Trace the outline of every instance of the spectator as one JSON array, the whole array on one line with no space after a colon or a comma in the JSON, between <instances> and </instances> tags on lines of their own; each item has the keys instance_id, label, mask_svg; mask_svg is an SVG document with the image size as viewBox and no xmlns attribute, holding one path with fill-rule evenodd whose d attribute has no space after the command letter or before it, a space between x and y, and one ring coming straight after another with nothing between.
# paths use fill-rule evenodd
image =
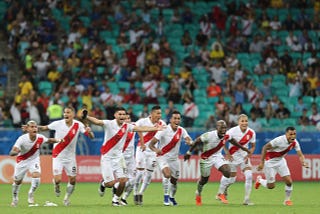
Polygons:
<instances>
[{"instance_id":1,"label":"spectator","mask_svg":"<svg viewBox=\"0 0 320 214\"><path fill-rule=\"evenodd\" d=\"M198 106L188 97L185 98L185 103L183 105L183 115L184 127L188 128L192 127L194 122L195 118L197 118L199 114Z\"/></svg>"},{"instance_id":2,"label":"spectator","mask_svg":"<svg viewBox=\"0 0 320 214\"><path fill-rule=\"evenodd\" d=\"M286 118L289 118L290 116L290 110L289 112L288 108L285 107L283 102L280 102L279 104L279 108L275 110L275 114L276 118L282 119Z\"/></svg>"},{"instance_id":3,"label":"spectator","mask_svg":"<svg viewBox=\"0 0 320 214\"><path fill-rule=\"evenodd\" d=\"M215 117L214 115L210 115L205 124L206 131L207 130L214 130L216 127L216 122L217 122Z\"/></svg>"},{"instance_id":4,"label":"spectator","mask_svg":"<svg viewBox=\"0 0 320 214\"><path fill-rule=\"evenodd\" d=\"M258 118L257 117L254 111L250 111L250 119L248 121L250 129L251 128L257 132L260 132L262 129L262 125L260 121L256 119Z\"/></svg>"},{"instance_id":5,"label":"spectator","mask_svg":"<svg viewBox=\"0 0 320 214\"><path fill-rule=\"evenodd\" d=\"M209 85L206 90L207 92L207 96L208 98L212 97L216 97L220 95L222 92L222 90L220 86L216 84L216 83L215 79L212 79Z\"/></svg>"},{"instance_id":6,"label":"spectator","mask_svg":"<svg viewBox=\"0 0 320 214\"><path fill-rule=\"evenodd\" d=\"M310 120L308 115L306 114L308 114L308 110L305 108L304 110L303 108L302 114L299 118L298 123L299 125L304 126L309 126L310 124Z\"/></svg>"},{"instance_id":7,"label":"spectator","mask_svg":"<svg viewBox=\"0 0 320 214\"><path fill-rule=\"evenodd\" d=\"M310 124L316 126L320 121L320 115L319 113L316 105L313 105L311 109L311 115L309 117Z\"/></svg>"}]
</instances>

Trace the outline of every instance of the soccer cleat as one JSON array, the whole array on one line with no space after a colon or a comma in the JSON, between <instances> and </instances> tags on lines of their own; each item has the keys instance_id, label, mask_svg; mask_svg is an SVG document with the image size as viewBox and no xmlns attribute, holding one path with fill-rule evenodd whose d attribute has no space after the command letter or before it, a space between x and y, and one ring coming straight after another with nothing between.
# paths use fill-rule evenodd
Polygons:
<instances>
[{"instance_id":1,"label":"soccer cleat","mask_svg":"<svg viewBox=\"0 0 320 214\"><path fill-rule=\"evenodd\" d=\"M224 194L218 193L220 194L216 195L216 199L219 200L224 204L228 204L228 200L226 198Z\"/></svg>"},{"instance_id":2,"label":"soccer cleat","mask_svg":"<svg viewBox=\"0 0 320 214\"><path fill-rule=\"evenodd\" d=\"M143 195L142 194L138 194L138 205L143 205Z\"/></svg>"},{"instance_id":3,"label":"soccer cleat","mask_svg":"<svg viewBox=\"0 0 320 214\"><path fill-rule=\"evenodd\" d=\"M255 189L259 189L259 188L261 184L260 182L259 182L262 177L260 176L261 175L257 176L255 184Z\"/></svg>"},{"instance_id":4,"label":"soccer cleat","mask_svg":"<svg viewBox=\"0 0 320 214\"><path fill-rule=\"evenodd\" d=\"M250 206L254 205L254 203L253 203L248 199L244 201L243 204L243 205Z\"/></svg>"},{"instance_id":5,"label":"soccer cleat","mask_svg":"<svg viewBox=\"0 0 320 214\"><path fill-rule=\"evenodd\" d=\"M28 203L30 204L34 204L34 197L33 192L29 192L28 195Z\"/></svg>"},{"instance_id":6,"label":"soccer cleat","mask_svg":"<svg viewBox=\"0 0 320 214\"><path fill-rule=\"evenodd\" d=\"M112 206L118 207L122 205L118 202L116 202L112 201Z\"/></svg>"},{"instance_id":7,"label":"soccer cleat","mask_svg":"<svg viewBox=\"0 0 320 214\"><path fill-rule=\"evenodd\" d=\"M67 194L64 198L63 203L65 206L69 206L70 205L70 201L68 197L67 198Z\"/></svg>"},{"instance_id":8,"label":"soccer cleat","mask_svg":"<svg viewBox=\"0 0 320 214\"><path fill-rule=\"evenodd\" d=\"M54 180L53 179L54 189L54 190L56 197L60 197L61 192L60 189L60 184L56 184Z\"/></svg>"},{"instance_id":9,"label":"soccer cleat","mask_svg":"<svg viewBox=\"0 0 320 214\"><path fill-rule=\"evenodd\" d=\"M127 201L124 199L122 197L120 201L121 205L125 206L128 205Z\"/></svg>"},{"instance_id":10,"label":"soccer cleat","mask_svg":"<svg viewBox=\"0 0 320 214\"><path fill-rule=\"evenodd\" d=\"M291 200L285 200L283 204L286 206L292 206L293 204Z\"/></svg>"},{"instance_id":11,"label":"soccer cleat","mask_svg":"<svg viewBox=\"0 0 320 214\"><path fill-rule=\"evenodd\" d=\"M170 197L169 199L171 204L174 206L177 206L178 204L175 199L176 198L172 198Z\"/></svg>"},{"instance_id":12,"label":"soccer cleat","mask_svg":"<svg viewBox=\"0 0 320 214\"><path fill-rule=\"evenodd\" d=\"M169 195L164 195L164 200L163 204L166 206L169 206L170 204L169 199Z\"/></svg>"},{"instance_id":13,"label":"soccer cleat","mask_svg":"<svg viewBox=\"0 0 320 214\"><path fill-rule=\"evenodd\" d=\"M138 199L138 195L134 195L134 203L135 205L139 205Z\"/></svg>"},{"instance_id":14,"label":"soccer cleat","mask_svg":"<svg viewBox=\"0 0 320 214\"><path fill-rule=\"evenodd\" d=\"M198 206L202 206L202 199L200 195L196 195L196 200L195 198L196 202L197 207Z\"/></svg>"},{"instance_id":15,"label":"soccer cleat","mask_svg":"<svg viewBox=\"0 0 320 214\"><path fill-rule=\"evenodd\" d=\"M105 187L102 185L103 181L103 179L100 183L100 185L98 189L99 194L102 198L104 195L105 191Z\"/></svg>"},{"instance_id":16,"label":"soccer cleat","mask_svg":"<svg viewBox=\"0 0 320 214\"><path fill-rule=\"evenodd\" d=\"M16 198L15 198L12 200L11 207L17 207L18 203L18 199Z\"/></svg>"}]
</instances>

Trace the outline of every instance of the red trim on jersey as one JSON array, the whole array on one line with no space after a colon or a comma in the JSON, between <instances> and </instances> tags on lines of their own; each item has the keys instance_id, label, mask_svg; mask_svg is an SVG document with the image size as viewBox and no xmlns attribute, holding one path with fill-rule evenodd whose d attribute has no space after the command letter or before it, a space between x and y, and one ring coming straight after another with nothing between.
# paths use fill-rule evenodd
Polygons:
<instances>
[{"instance_id":1,"label":"red trim on jersey","mask_svg":"<svg viewBox=\"0 0 320 214\"><path fill-rule=\"evenodd\" d=\"M164 155L174 148L179 141L181 136L182 130L183 129L179 128L178 129L170 142L165 146L161 149L162 153L162 154L159 156Z\"/></svg>"},{"instance_id":2,"label":"red trim on jersey","mask_svg":"<svg viewBox=\"0 0 320 214\"><path fill-rule=\"evenodd\" d=\"M184 112L185 115L189 113L196 105L193 103L185 110L185 114Z\"/></svg>"},{"instance_id":3,"label":"red trim on jersey","mask_svg":"<svg viewBox=\"0 0 320 214\"><path fill-rule=\"evenodd\" d=\"M134 135L134 132L128 132L126 140L122 151L123 152L126 150L132 139Z\"/></svg>"},{"instance_id":4,"label":"red trim on jersey","mask_svg":"<svg viewBox=\"0 0 320 214\"><path fill-rule=\"evenodd\" d=\"M269 159L280 157L286 154L287 153L296 146L296 141L295 141L289 145L285 150L278 152L267 152L266 155L265 159L267 160L271 160Z\"/></svg>"},{"instance_id":5,"label":"red trim on jersey","mask_svg":"<svg viewBox=\"0 0 320 214\"><path fill-rule=\"evenodd\" d=\"M43 142L44 142L44 138L42 137L38 137L38 138L35 142L31 149L27 152L22 155L17 156L17 159L16 160L18 164L19 162L27 159L33 155L40 147Z\"/></svg>"},{"instance_id":6,"label":"red trim on jersey","mask_svg":"<svg viewBox=\"0 0 320 214\"><path fill-rule=\"evenodd\" d=\"M249 130L247 131L249 132L245 133L245 134L239 141L238 143L243 146L248 143L250 139L251 139L253 135L253 131ZM240 149L240 148L234 145L229 149L231 155L233 154Z\"/></svg>"},{"instance_id":7,"label":"red trim on jersey","mask_svg":"<svg viewBox=\"0 0 320 214\"><path fill-rule=\"evenodd\" d=\"M201 154L201 158L205 160L206 159L207 159L212 155L219 151L225 144L227 139L229 138L227 137L229 136L225 135L222 140L220 140L219 144L217 146L206 151Z\"/></svg>"},{"instance_id":8,"label":"red trim on jersey","mask_svg":"<svg viewBox=\"0 0 320 214\"><path fill-rule=\"evenodd\" d=\"M105 143L101 148L100 151L102 155L106 154L109 151L118 143L125 134L127 130L127 124L123 124L117 133L111 138L106 142Z\"/></svg>"},{"instance_id":9,"label":"red trim on jersey","mask_svg":"<svg viewBox=\"0 0 320 214\"><path fill-rule=\"evenodd\" d=\"M148 142L156 135L157 131L151 131L147 133L147 134L143 136L144 143L147 143ZM156 124L161 125L162 125L161 121L160 121ZM141 144L139 139L138 146L142 145Z\"/></svg>"},{"instance_id":10,"label":"red trim on jersey","mask_svg":"<svg viewBox=\"0 0 320 214\"><path fill-rule=\"evenodd\" d=\"M53 158L55 158L70 144L76 135L78 131L79 127L79 123L74 123L74 124L70 129L66 136L63 138L63 142L57 144L53 149L52 154Z\"/></svg>"}]
</instances>

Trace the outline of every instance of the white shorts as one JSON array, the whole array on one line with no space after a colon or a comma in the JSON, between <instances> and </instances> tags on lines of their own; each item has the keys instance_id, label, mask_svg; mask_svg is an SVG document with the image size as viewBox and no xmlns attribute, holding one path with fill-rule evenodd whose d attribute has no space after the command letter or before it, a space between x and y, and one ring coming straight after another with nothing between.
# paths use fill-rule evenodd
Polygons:
<instances>
[{"instance_id":1,"label":"white shorts","mask_svg":"<svg viewBox=\"0 0 320 214\"><path fill-rule=\"evenodd\" d=\"M246 163L244 160L236 160L229 162L231 161L227 161L227 163L228 163L230 167L230 171L233 172L237 172L237 167L241 166L240 167L241 171L243 171L243 169L250 167L252 167L250 159L247 159Z\"/></svg>"},{"instance_id":2,"label":"white shorts","mask_svg":"<svg viewBox=\"0 0 320 214\"><path fill-rule=\"evenodd\" d=\"M200 172L202 177L209 177L211 173L211 169L213 165L216 169L218 169L223 165L224 165L228 164L226 160L224 159L223 155L219 154L220 155L216 155L210 156L207 160L201 159L199 163L200 163Z\"/></svg>"},{"instance_id":3,"label":"white shorts","mask_svg":"<svg viewBox=\"0 0 320 214\"><path fill-rule=\"evenodd\" d=\"M276 180L276 174L278 173L281 177L288 176L290 175L290 171L287 165L287 163L285 158L283 158L279 161L275 162L271 160L265 162L264 168L264 172L266 177L267 183L274 183Z\"/></svg>"},{"instance_id":4,"label":"white shorts","mask_svg":"<svg viewBox=\"0 0 320 214\"><path fill-rule=\"evenodd\" d=\"M143 151L139 148L141 147L137 147L136 154L136 168L140 168L150 170L148 171L153 171L155 168L157 164L156 161L156 153L152 151Z\"/></svg>"},{"instance_id":5,"label":"white shorts","mask_svg":"<svg viewBox=\"0 0 320 214\"><path fill-rule=\"evenodd\" d=\"M58 158L53 158L53 174L54 176L59 175L61 175L64 169L67 175L68 176L75 177L77 174L77 167L76 160L74 159L70 159L70 160Z\"/></svg>"},{"instance_id":6,"label":"white shorts","mask_svg":"<svg viewBox=\"0 0 320 214\"><path fill-rule=\"evenodd\" d=\"M126 164L123 156L121 156L118 158L111 158L105 155L102 155L101 158L101 173L104 181L106 182L110 182L120 178L127 178L127 173Z\"/></svg>"},{"instance_id":7,"label":"white shorts","mask_svg":"<svg viewBox=\"0 0 320 214\"><path fill-rule=\"evenodd\" d=\"M23 179L25 175L28 171L31 173L32 173L36 172L41 173L40 159L38 158L34 159L30 161L28 160L22 161L20 162L15 165L14 176L14 180L17 181L23 180Z\"/></svg>"},{"instance_id":8,"label":"white shorts","mask_svg":"<svg viewBox=\"0 0 320 214\"><path fill-rule=\"evenodd\" d=\"M124 157L126 165L126 169L128 178L131 179L135 177L136 173L136 165L134 156L133 155L131 156L126 156Z\"/></svg>"},{"instance_id":9,"label":"white shorts","mask_svg":"<svg viewBox=\"0 0 320 214\"><path fill-rule=\"evenodd\" d=\"M180 174L179 162L178 159L174 160L167 159L167 157L163 156L159 156L158 158L157 156L157 161L161 170L161 172L164 168L168 167L169 168L171 172L171 176L177 179L179 178Z\"/></svg>"}]
</instances>

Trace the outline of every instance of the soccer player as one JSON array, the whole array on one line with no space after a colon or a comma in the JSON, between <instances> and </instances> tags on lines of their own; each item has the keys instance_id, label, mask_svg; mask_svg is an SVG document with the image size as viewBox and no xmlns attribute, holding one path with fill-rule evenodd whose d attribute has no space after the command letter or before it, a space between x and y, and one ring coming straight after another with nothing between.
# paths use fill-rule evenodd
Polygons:
<instances>
[{"instance_id":1,"label":"soccer player","mask_svg":"<svg viewBox=\"0 0 320 214\"><path fill-rule=\"evenodd\" d=\"M200 162L200 171L201 175L200 179L197 183L196 198L196 205L201 206L202 202L201 194L204 186L208 181L210 176L211 170L213 166L217 169L222 173L224 177L229 178L230 176L230 168L227 162L221 152L223 148L226 152L226 154L229 154L225 144L228 138L226 134L227 126L226 122L222 120L216 121L216 130L207 132L203 134L194 141L194 143L184 156L184 160L188 160L195 148L201 145L202 150ZM231 142L245 151L249 152L249 150L243 147L235 142Z\"/></svg>"},{"instance_id":2,"label":"soccer player","mask_svg":"<svg viewBox=\"0 0 320 214\"><path fill-rule=\"evenodd\" d=\"M137 205L142 205L143 201L143 194L147 188L151 181L153 171L156 165L156 154L149 148L149 144L151 140L157 132L146 132L138 133L140 139L136 151L136 176L134 184L134 203ZM149 117L139 119L136 123L137 126L157 126L166 124L161 118L162 114L161 107L157 105L152 107L151 112ZM139 191L139 186L141 182L142 179L140 190Z\"/></svg>"},{"instance_id":3,"label":"soccer player","mask_svg":"<svg viewBox=\"0 0 320 214\"><path fill-rule=\"evenodd\" d=\"M187 132L184 128L180 126L181 118L181 114L177 111L173 111L170 120L170 125L168 125L166 129L161 132L158 132L153 138L149 144L149 148L157 154L157 161L162 172L164 177L164 181L168 181L169 182L163 182L164 196L164 205L168 207L171 203L174 206L178 205L175 199L175 195L177 190L177 181L179 177L180 173L179 160L178 161L179 149L183 138L188 145L192 145L193 141ZM155 146L159 141L159 145L157 147Z\"/></svg>"},{"instance_id":4,"label":"soccer player","mask_svg":"<svg viewBox=\"0 0 320 214\"><path fill-rule=\"evenodd\" d=\"M260 175L256 178L255 189L258 189L261 185L270 189L275 188L275 178L277 173L281 176L284 181L285 185L285 199L283 204L287 206L292 206L293 204L290 198L293 188L292 183L292 179L290 175L290 171L287 165L286 159L284 157L290 150L295 149L299 157L301 163L303 167L309 168L308 164L305 161L305 159L300 147L300 145L296 138L296 129L293 127L287 127L285 134L275 138L263 146L261 156L261 161L257 168L258 172L264 169L264 172L266 179L262 179Z\"/></svg>"},{"instance_id":5,"label":"soccer player","mask_svg":"<svg viewBox=\"0 0 320 214\"><path fill-rule=\"evenodd\" d=\"M248 149L250 147L248 152L242 150L237 146L230 143L229 146L229 151L231 156L228 162L231 171L230 178L223 176L221 177L218 193L216 197L219 200L223 203L228 204L227 195L227 188L231 185L236 181L236 177L237 167L240 167L245 176L245 194L244 198L243 205L254 205L250 200L250 196L252 188L252 166L250 160L251 154L255 151L256 134L254 130L248 127L248 116L244 114L240 114L238 118L238 126L232 128L228 130L226 134L229 138L226 140L236 142L242 146Z\"/></svg>"},{"instance_id":6,"label":"soccer player","mask_svg":"<svg viewBox=\"0 0 320 214\"><path fill-rule=\"evenodd\" d=\"M130 194L132 192L134 183L136 170L135 169L135 156L134 158L135 150L135 144L134 146L135 136L136 132L128 132L122 151L123 151L124 158L126 163L127 174L128 176L128 180L125 187L124 192L120 201L121 205L126 205L128 204L126 200ZM125 122L127 123L131 123L131 117L127 112Z\"/></svg>"},{"instance_id":7,"label":"soccer player","mask_svg":"<svg viewBox=\"0 0 320 214\"><path fill-rule=\"evenodd\" d=\"M14 172L14 182L12 185L12 201L11 206L16 207L18 204L18 196L21 184L23 179L28 170L31 174L31 186L28 193L28 202L30 206L38 206L34 202L34 193L40 184L40 176L41 172L40 159L40 150L41 144L45 142L50 143L62 143L63 139L48 138L38 133L38 129L36 121L31 120L26 124L25 128L26 134L24 134L17 139L9 154L11 156L17 156L16 160L17 162Z\"/></svg>"},{"instance_id":8,"label":"soccer player","mask_svg":"<svg viewBox=\"0 0 320 214\"><path fill-rule=\"evenodd\" d=\"M90 138L94 138L94 135L90 127L86 126L82 123L74 119L75 115L75 111L73 107L68 106L64 108L64 112L63 115L64 119L55 121L45 126L39 126L39 130L43 131L50 130L55 130L55 137L64 139L64 143L54 144L52 152L53 161L54 189L56 196L59 197L61 193L60 189L60 185L63 171L64 169L68 177L68 182L65 196L63 202L65 206L70 206L70 197L75 189L77 169L76 158L76 146L78 139L79 134L82 133Z\"/></svg>"},{"instance_id":9,"label":"soccer player","mask_svg":"<svg viewBox=\"0 0 320 214\"><path fill-rule=\"evenodd\" d=\"M101 152L101 165L102 175L103 179L100 184L99 191L100 196L104 195L106 187L110 188L114 186L118 181L119 183L116 188L116 192L113 196L112 201L112 206L120 206L120 198L124 190L127 181L126 166L123 154L123 149L125 142L128 133L132 131L137 132L141 132L158 131L165 128L162 126L151 126L153 127L135 125L125 122L126 118L126 110L121 107L116 107L114 115L115 119L111 120L100 120L94 117L87 116L87 120L92 123L103 127L105 134L104 138L104 142L100 150Z\"/></svg>"}]
</instances>

